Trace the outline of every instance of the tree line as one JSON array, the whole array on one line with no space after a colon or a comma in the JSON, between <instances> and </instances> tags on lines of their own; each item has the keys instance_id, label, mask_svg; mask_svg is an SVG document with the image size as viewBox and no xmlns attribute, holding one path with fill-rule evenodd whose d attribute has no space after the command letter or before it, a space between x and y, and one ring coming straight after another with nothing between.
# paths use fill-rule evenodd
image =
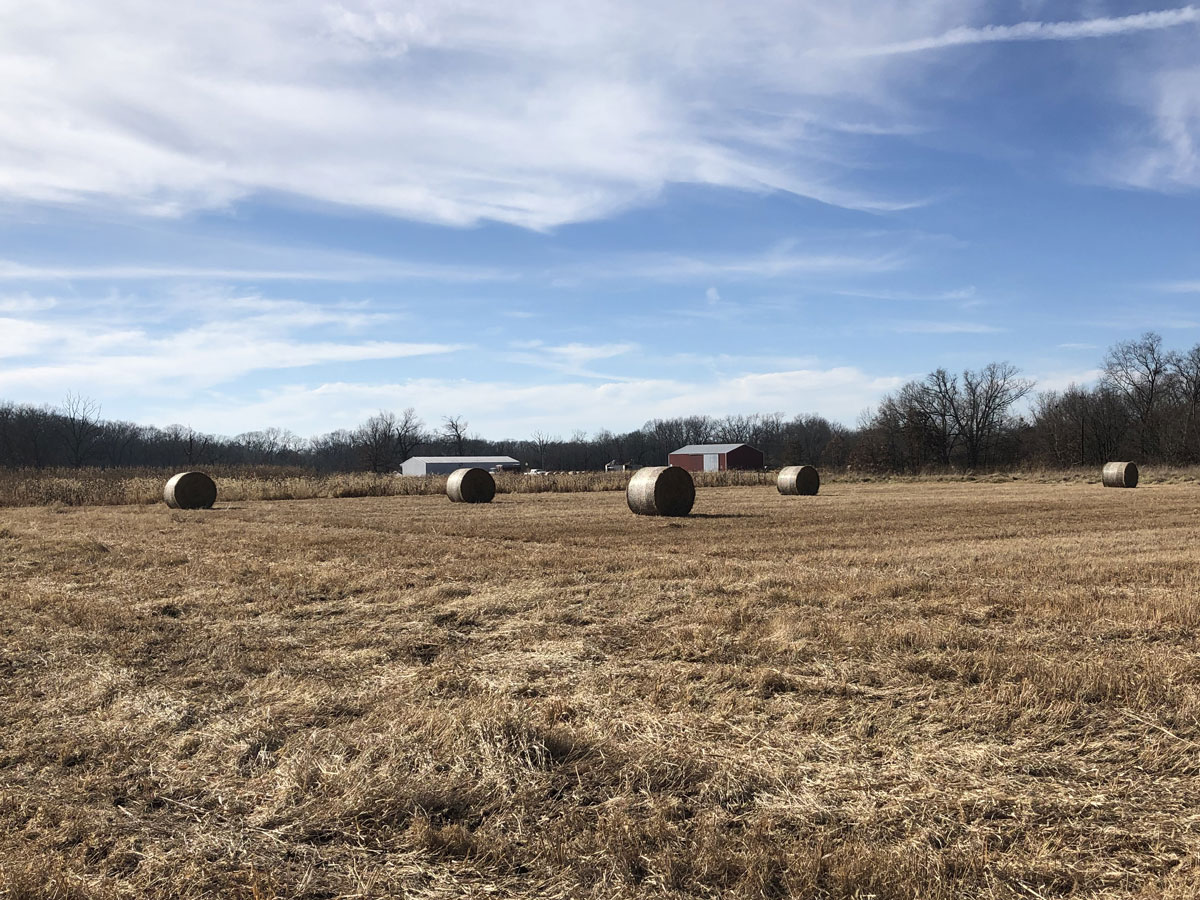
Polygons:
<instances>
[{"instance_id":1,"label":"tree line","mask_svg":"<svg viewBox=\"0 0 1200 900\"><path fill-rule=\"evenodd\" d=\"M694 443L748 443L764 451L769 466L809 463L830 468L905 473L1042 466L1094 466L1119 457L1146 463L1200 463L1200 343L1186 351L1167 350L1159 334L1148 332L1137 339L1116 343L1105 353L1096 384L1035 392L1035 383L1006 361L956 373L940 368L886 396L851 429L817 414L760 413L722 416L696 415L651 420L629 432L573 433L569 438L537 432L525 439L491 440L473 433L463 416L446 416L431 427L410 407L398 412L382 410L358 426L305 439L274 426L225 438L176 424L163 428L103 419L95 401L72 393L59 408L0 402L0 466L11 468L84 467L188 467L208 465L294 466L325 472L363 470L392 473L411 455L508 455L532 467L554 470L592 470L612 461L642 465L662 464L671 450Z\"/></svg>"}]
</instances>

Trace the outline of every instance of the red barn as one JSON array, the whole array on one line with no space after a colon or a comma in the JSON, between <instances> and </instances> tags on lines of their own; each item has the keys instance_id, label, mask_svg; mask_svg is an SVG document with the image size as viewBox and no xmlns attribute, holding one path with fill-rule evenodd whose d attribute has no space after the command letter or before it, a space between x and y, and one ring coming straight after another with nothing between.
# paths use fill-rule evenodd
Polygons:
<instances>
[{"instance_id":1,"label":"red barn","mask_svg":"<svg viewBox=\"0 0 1200 900\"><path fill-rule=\"evenodd\" d=\"M687 445L669 454L668 463L693 472L704 471L721 471L729 469L738 469L761 470L765 467L765 458L763 452L745 444L731 444L720 444Z\"/></svg>"}]
</instances>

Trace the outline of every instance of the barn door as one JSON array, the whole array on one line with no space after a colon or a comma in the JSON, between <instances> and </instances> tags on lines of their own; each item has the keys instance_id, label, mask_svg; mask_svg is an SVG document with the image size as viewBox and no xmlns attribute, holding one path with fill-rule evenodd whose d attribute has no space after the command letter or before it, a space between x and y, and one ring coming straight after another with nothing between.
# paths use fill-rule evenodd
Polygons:
<instances>
[{"instance_id":1,"label":"barn door","mask_svg":"<svg viewBox=\"0 0 1200 900\"><path fill-rule=\"evenodd\" d=\"M703 471L719 471L719 454L714 453L710 454L704 454L703 467Z\"/></svg>"}]
</instances>

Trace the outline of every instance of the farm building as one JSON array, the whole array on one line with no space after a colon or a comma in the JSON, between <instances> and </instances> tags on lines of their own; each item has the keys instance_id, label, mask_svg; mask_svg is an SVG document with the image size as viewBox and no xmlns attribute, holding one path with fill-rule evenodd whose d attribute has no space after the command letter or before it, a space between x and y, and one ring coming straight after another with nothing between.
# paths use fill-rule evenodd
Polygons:
<instances>
[{"instance_id":1,"label":"farm building","mask_svg":"<svg viewBox=\"0 0 1200 900\"><path fill-rule=\"evenodd\" d=\"M490 472L497 471L520 471L523 467L519 461L509 456L414 456L404 461L401 466L401 473L405 475L422 475L447 474L462 468L479 468Z\"/></svg>"},{"instance_id":2,"label":"farm building","mask_svg":"<svg viewBox=\"0 0 1200 900\"><path fill-rule=\"evenodd\" d=\"M669 454L668 463L690 471L721 471L729 469L762 470L766 464L763 452L746 444L720 444L687 445Z\"/></svg>"}]
</instances>

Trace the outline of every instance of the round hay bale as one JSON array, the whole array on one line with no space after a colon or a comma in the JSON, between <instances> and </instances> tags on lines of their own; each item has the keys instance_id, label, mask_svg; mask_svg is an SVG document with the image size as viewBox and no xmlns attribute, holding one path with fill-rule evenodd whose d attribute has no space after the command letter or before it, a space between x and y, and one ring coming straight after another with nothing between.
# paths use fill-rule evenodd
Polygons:
<instances>
[{"instance_id":1,"label":"round hay bale","mask_svg":"<svg viewBox=\"0 0 1200 900\"><path fill-rule=\"evenodd\" d=\"M496 492L495 480L489 472L480 468L463 468L453 471L447 481L446 492L451 502L480 503L488 503L492 501Z\"/></svg>"},{"instance_id":2,"label":"round hay bale","mask_svg":"<svg viewBox=\"0 0 1200 900\"><path fill-rule=\"evenodd\" d=\"M676 466L644 467L633 475L627 488L627 504L634 513L641 515L681 517L690 514L695 498L695 487L691 474L685 469Z\"/></svg>"},{"instance_id":3,"label":"round hay bale","mask_svg":"<svg viewBox=\"0 0 1200 900\"><path fill-rule=\"evenodd\" d=\"M820 480L818 470L810 465L787 466L781 470L777 479L777 488L780 493L786 495L815 495L819 492Z\"/></svg>"},{"instance_id":4,"label":"round hay bale","mask_svg":"<svg viewBox=\"0 0 1200 900\"><path fill-rule=\"evenodd\" d=\"M203 472L191 471L177 474L169 479L164 488L164 500L169 507L175 509L206 509L212 507L217 497L217 487L213 479Z\"/></svg>"},{"instance_id":5,"label":"round hay bale","mask_svg":"<svg viewBox=\"0 0 1200 900\"><path fill-rule=\"evenodd\" d=\"M1102 472L1102 482L1105 487L1132 488L1137 486L1139 477L1138 468L1134 462L1109 462L1104 465Z\"/></svg>"}]
</instances>

